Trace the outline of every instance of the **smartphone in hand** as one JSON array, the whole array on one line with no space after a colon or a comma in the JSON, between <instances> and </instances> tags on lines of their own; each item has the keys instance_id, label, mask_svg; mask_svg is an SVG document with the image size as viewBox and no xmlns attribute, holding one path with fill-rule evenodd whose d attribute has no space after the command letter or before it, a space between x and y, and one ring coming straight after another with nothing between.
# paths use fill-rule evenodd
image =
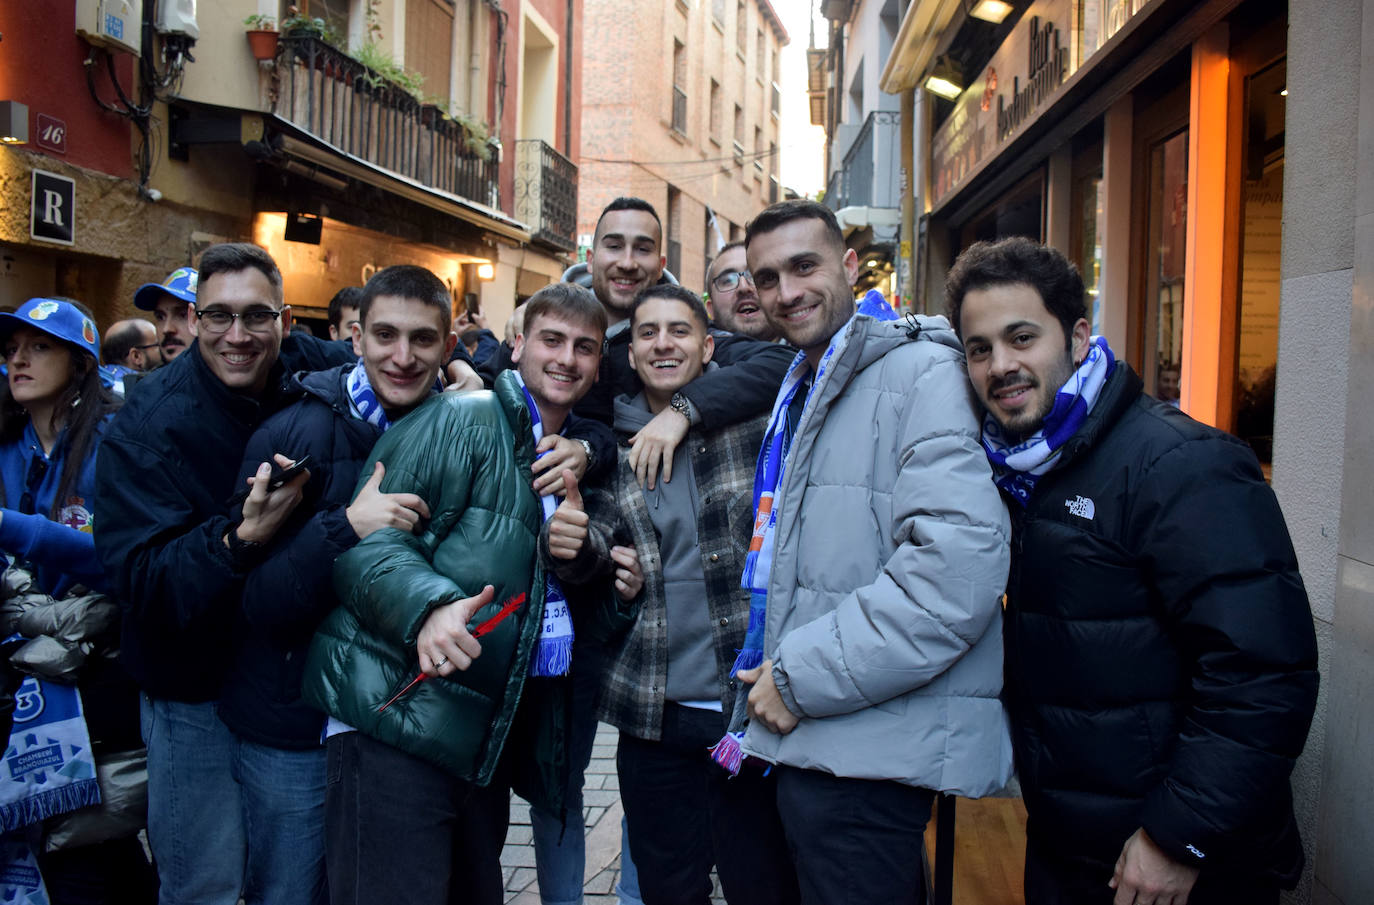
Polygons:
<instances>
[{"instance_id":1,"label":"smartphone in hand","mask_svg":"<svg viewBox=\"0 0 1374 905\"><path fill-rule=\"evenodd\" d=\"M284 469L273 463L272 473L269 479L267 490L270 493L278 489L309 467L312 458L309 454L295 461L288 467Z\"/></svg>"}]
</instances>

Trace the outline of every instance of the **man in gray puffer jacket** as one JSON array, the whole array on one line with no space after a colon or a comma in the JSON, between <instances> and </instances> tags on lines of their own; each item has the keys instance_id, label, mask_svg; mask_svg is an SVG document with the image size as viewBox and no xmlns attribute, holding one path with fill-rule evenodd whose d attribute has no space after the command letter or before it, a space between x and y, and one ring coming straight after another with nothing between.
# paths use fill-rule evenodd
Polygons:
<instances>
[{"instance_id":1,"label":"man in gray puffer jacket","mask_svg":"<svg viewBox=\"0 0 1374 905\"><path fill-rule=\"evenodd\" d=\"M1011 776L1010 740L1000 701L1002 662L1000 597L1007 578L1009 522L979 443L979 426L959 344L943 317L885 321L855 311L852 289L858 266L828 208L794 200L765 209L747 228L747 258L766 316L788 342L802 350L782 387L759 466L755 536L745 577L754 594L750 633L762 664L738 674L751 688L743 752L779 765L776 796L806 902L917 902L922 886L920 847L935 791L975 797L997 791Z\"/></svg>"}]
</instances>

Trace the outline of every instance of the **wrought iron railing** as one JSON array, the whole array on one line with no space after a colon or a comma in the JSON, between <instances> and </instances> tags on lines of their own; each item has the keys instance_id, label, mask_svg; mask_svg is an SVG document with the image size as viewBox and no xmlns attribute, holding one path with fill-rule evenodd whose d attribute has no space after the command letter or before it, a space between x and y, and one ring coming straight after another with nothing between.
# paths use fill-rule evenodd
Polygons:
<instances>
[{"instance_id":1,"label":"wrought iron railing","mask_svg":"<svg viewBox=\"0 0 1374 905\"><path fill-rule=\"evenodd\" d=\"M566 251L574 251L577 207L578 168L566 157L541 139L517 140L514 182L516 217L529 226L532 237Z\"/></svg>"},{"instance_id":2,"label":"wrought iron railing","mask_svg":"<svg viewBox=\"0 0 1374 905\"><path fill-rule=\"evenodd\" d=\"M685 135L687 130L687 96L685 90L674 84L673 89L672 116L672 129L680 134Z\"/></svg>"},{"instance_id":3,"label":"wrought iron railing","mask_svg":"<svg viewBox=\"0 0 1374 905\"><path fill-rule=\"evenodd\" d=\"M283 35L276 68L280 81L272 112L342 151L430 187L499 209L498 163L484 139L471 135L460 123L445 116L441 108L421 103L399 86L313 35Z\"/></svg>"}]
</instances>

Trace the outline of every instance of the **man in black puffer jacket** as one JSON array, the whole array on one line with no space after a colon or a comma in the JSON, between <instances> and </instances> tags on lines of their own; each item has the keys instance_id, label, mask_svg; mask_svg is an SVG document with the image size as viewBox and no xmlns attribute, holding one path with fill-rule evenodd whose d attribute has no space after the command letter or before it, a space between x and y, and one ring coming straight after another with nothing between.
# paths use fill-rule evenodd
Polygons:
<instances>
[{"instance_id":1,"label":"man in black puffer jacket","mask_svg":"<svg viewBox=\"0 0 1374 905\"><path fill-rule=\"evenodd\" d=\"M1143 394L1141 381L1089 328L1079 274L1058 252L1021 238L966 249L947 277L951 317L965 343L970 381L986 409L984 444L1014 515L1013 557L1007 593L1005 694L1011 715L1016 760L1029 817L1026 875L1026 902L1164 905L1277 902L1279 888L1293 888L1304 857L1293 814L1289 775L1306 739L1317 693L1316 648L1310 608L1281 511L1247 445Z\"/></svg>"}]
</instances>

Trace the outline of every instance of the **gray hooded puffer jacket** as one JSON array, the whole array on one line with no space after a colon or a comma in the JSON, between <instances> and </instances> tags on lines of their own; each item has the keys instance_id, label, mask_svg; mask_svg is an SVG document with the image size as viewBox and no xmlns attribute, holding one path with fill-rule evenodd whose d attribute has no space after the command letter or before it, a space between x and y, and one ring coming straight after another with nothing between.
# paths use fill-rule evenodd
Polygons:
<instances>
[{"instance_id":1,"label":"gray hooded puffer jacket","mask_svg":"<svg viewBox=\"0 0 1374 905\"><path fill-rule=\"evenodd\" d=\"M777 763L854 778L887 780L974 798L999 790L1011 776L1012 756L1006 719L999 698L1003 673L1000 601L1009 566L1009 521L979 441L979 423L960 345L944 317L887 322L857 315L846 328L838 348L801 415L780 490L764 647L786 706L802 718L792 733L781 737L752 722L744 740L744 752Z\"/></svg>"}]
</instances>

